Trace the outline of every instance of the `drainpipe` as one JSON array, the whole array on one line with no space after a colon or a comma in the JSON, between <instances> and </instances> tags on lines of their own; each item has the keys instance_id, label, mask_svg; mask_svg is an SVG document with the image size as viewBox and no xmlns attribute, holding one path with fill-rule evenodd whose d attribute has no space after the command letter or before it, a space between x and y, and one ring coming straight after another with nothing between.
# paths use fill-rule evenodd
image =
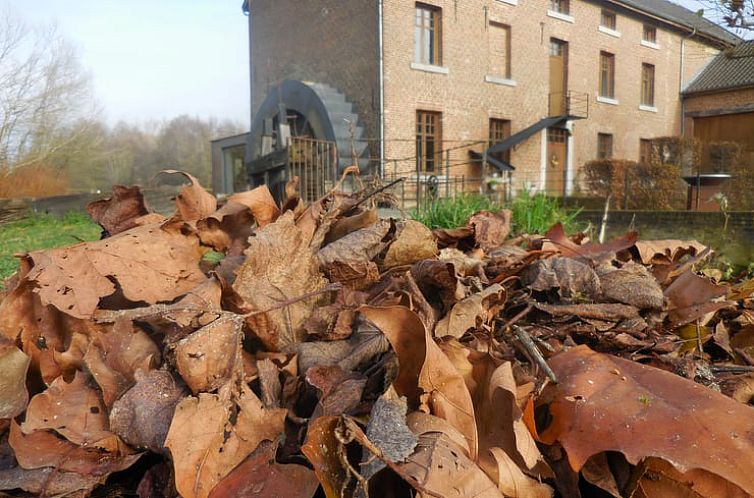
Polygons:
<instances>
[{"instance_id":1,"label":"drainpipe","mask_svg":"<svg viewBox=\"0 0 754 498\"><path fill-rule=\"evenodd\" d=\"M383 5L383 0L379 0L378 5L378 33L379 55L379 89L380 111L380 128L379 132L380 138L380 177L384 179L385 171L385 118L384 114L385 110L384 89L384 43L383 34L384 28Z\"/></svg>"},{"instance_id":2,"label":"drainpipe","mask_svg":"<svg viewBox=\"0 0 754 498\"><path fill-rule=\"evenodd\" d=\"M693 37L697 32L697 27L694 27L692 33L681 39L680 59L679 76L679 96L681 100L680 131L680 135L683 136L685 132L685 102L682 94L683 88L683 76L685 65L684 66L685 58L685 41Z\"/></svg>"}]
</instances>

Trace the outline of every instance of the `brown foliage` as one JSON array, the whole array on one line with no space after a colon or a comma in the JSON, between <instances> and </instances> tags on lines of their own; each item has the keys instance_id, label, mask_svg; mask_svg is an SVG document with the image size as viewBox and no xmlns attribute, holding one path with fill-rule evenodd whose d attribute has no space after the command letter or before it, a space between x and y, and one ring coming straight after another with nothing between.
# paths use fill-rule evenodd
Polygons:
<instances>
[{"instance_id":1,"label":"brown foliage","mask_svg":"<svg viewBox=\"0 0 754 498\"><path fill-rule=\"evenodd\" d=\"M65 174L53 168L41 165L30 165L19 167L6 172L0 172L0 198L13 198L44 197L67 194L69 184Z\"/></svg>"}]
</instances>

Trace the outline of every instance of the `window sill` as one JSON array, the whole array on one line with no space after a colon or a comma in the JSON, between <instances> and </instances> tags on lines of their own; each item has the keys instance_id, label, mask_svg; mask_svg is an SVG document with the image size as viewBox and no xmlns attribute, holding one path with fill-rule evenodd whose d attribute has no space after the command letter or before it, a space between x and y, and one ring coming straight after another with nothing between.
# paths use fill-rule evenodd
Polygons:
<instances>
[{"instance_id":1,"label":"window sill","mask_svg":"<svg viewBox=\"0 0 754 498\"><path fill-rule=\"evenodd\" d=\"M445 75L449 74L449 69L446 67L434 65L412 62L410 65L411 69L425 72L441 74L445 74Z\"/></svg>"},{"instance_id":2,"label":"window sill","mask_svg":"<svg viewBox=\"0 0 754 498\"><path fill-rule=\"evenodd\" d=\"M515 6L519 5L518 4L518 0L497 0L498 3L503 3Z\"/></svg>"},{"instance_id":3,"label":"window sill","mask_svg":"<svg viewBox=\"0 0 754 498\"><path fill-rule=\"evenodd\" d=\"M555 11L551 10L547 10L547 16L567 22L572 23L576 22L575 21L574 17L570 15Z\"/></svg>"},{"instance_id":4,"label":"window sill","mask_svg":"<svg viewBox=\"0 0 754 498\"><path fill-rule=\"evenodd\" d=\"M660 48L659 44L651 42L645 40L641 40L641 46L647 47L652 49L659 50Z\"/></svg>"},{"instance_id":5,"label":"window sill","mask_svg":"<svg viewBox=\"0 0 754 498\"><path fill-rule=\"evenodd\" d=\"M517 85L516 81L511 79L493 75L485 75L485 82L494 84L512 87L518 86Z\"/></svg>"},{"instance_id":6,"label":"window sill","mask_svg":"<svg viewBox=\"0 0 754 498\"><path fill-rule=\"evenodd\" d=\"M658 111L657 107L653 106L643 105L639 105L639 109L643 111L652 112L657 113Z\"/></svg>"},{"instance_id":7,"label":"window sill","mask_svg":"<svg viewBox=\"0 0 754 498\"><path fill-rule=\"evenodd\" d=\"M621 35L622 36L620 32L604 26L599 26L598 28L599 32L603 33L616 38L621 38Z\"/></svg>"},{"instance_id":8,"label":"window sill","mask_svg":"<svg viewBox=\"0 0 754 498\"><path fill-rule=\"evenodd\" d=\"M619 105L619 100L612 98L600 96L596 96L596 101L602 103L612 105Z\"/></svg>"}]
</instances>

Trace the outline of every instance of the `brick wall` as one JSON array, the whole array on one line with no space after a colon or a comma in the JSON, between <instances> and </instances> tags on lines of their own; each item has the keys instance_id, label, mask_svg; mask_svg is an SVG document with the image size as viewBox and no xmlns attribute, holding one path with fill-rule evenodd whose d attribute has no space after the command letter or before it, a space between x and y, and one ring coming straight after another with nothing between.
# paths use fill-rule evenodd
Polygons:
<instances>
[{"instance_id":1,"label":"brick wall","mask_svg":"<svg viewBox=\"0 0 754 498\"><path fill-rule=\"evenodd\" d=\"M415 148L412 142L389 141L413 137L417 109L442 111L445 148L451 148L461 142L487 138L489 117L511 119L513 134L548 114L549 72L549 38L556 38L569 42L569 90L588 93L591 101L590 118L574 122L573 155L575 169L596 156L598 132L614 134L614 157L638 160L640 139L677 134L680 128L680 55L682 34L657 26L658 49L641 46L643 19L616 10L618 38L599 31L601 6L593 2L571 1L572 23L546 15L549 2L542 0L526 0L513 5L497 0L428 0L429 4L443 8L443 64L448 74L439 74L412 69L414 2L405 1L388 3L385 9L385 73L387 158L408 158L392 164L400 171L413 171ZM512 26L512 77L515 87L485 82L485 77L489 72L487 20L497 21ZM518 168L514 175L519 184L525 180L538 181L540 177L542 134L537 134L512 151L511 161ZM596 102L599 77L599 50L608 51L616 55L616 105ZM691 39L687 42L683 81L687 81L716 53L714 49ZM639 109L642 61L656 66L656 113ZM451 151L451 174L474 174L474 170L462 164L467 156L467 149Z\"/></svg>"},{"instance_id":2,"label":"brick wall","mask_svg":"<svg viewBox=\"0 0 754 498\"><path fill-rule=\"evenodd\" d=\"M256 0L251 3L250 21L253 39L251 61L252 85L252 118L272 87L285 79L319 82L334 86L353 104L365 129L365 137L377 137L379 128L379 80L377 24L377 4L372 0Z\"/></svg>"}]
</instances>

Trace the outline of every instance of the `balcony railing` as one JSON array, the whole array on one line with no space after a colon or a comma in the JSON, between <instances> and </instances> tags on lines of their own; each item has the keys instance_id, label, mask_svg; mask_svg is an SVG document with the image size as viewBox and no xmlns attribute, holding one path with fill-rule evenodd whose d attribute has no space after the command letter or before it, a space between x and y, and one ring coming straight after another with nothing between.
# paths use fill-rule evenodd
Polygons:
<instances>
[{"instance_id":1,"label":"balcony railing","mask_svg":"<svg viewBox=\"0 0 754 498\"><path fill-rule=\"evenodd\" d=\"M569 91L565 93L561 92L557 92L549 94L548 109L549 107L549 116L567 116L572 119L584 119L588 118L589 112L589 94L584 92L577 92Z\"/></svg>"}]
</instances>

